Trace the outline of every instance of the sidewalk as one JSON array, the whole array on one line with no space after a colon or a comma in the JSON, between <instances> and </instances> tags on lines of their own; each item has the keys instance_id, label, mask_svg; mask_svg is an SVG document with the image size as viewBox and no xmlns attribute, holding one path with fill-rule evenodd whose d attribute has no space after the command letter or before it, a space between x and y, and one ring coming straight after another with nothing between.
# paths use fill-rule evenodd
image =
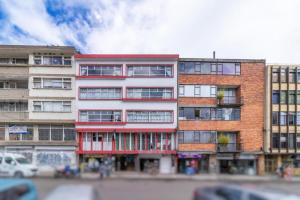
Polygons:
<instances>
[{"instance_id":1,"label":"sidewalk","mask_svg":"<svg viewBox=\"0 0 300 200\"><path fill-rule=\"evenodd\" d=\"M259 176L237 175L233 175L207 174L195 175L191 176L182 174L165 174L151 175L142 173L132 172L114 172L109 179L114 180L161 180L168 181L166 180L173 181L179 180L202 181L223 181L246 182L270 182L274 181L291 182L300 182L300 177L293 177L291 181L287 181L282 179L278 179L278 177L276 176ZM80 176L84 179L99 179L99 175L95 173L84 173Z\"/></svg>"}]
</instances>

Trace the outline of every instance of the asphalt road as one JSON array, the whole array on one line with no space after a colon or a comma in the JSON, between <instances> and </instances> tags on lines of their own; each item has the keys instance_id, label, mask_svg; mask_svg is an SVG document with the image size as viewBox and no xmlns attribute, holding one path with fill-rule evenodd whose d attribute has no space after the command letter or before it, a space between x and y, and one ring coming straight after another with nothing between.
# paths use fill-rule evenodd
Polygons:
<instances>
[{"instance_id":1,"label":"asphalt road","mask_svg":"<svg viewBox=\"0 0 300 200\"><path fill-rule=\"evenodd\" d=\"M101 181L95 180L66 179L44 179L33 179L37 187L39 195L39 199L44 199L50 191L61 185L71 184L70 185L86 184L94 186L98 191L100 195L102 200L190 200L192 197L193 190L198 187L220 184L228 184L228 182L224 183L217 182L213 181L193 181L175 180L169 181L139 180L105 180ZM263 183L259 182L255 183L251 182L252 183L241 183L243 184L254 185L261 187L288 192L300 195L300 183L291 183L273 182ZM236 184L241 184L240 182Z\"/></svg>"}]
</instances>

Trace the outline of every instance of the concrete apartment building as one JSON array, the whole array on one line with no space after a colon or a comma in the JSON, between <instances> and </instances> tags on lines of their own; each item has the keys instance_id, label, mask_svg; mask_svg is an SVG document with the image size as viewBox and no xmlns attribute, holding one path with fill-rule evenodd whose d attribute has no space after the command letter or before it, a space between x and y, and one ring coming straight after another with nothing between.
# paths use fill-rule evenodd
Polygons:
<instances>
[{"instance_id":1,"label":"concrete apartment building","mask_svg":"<svg viewBox=\"0 0 300 200\"><path fill-rule=\"evenodd\" d=\"M176 173L176 139L177 117L177 63L178 55L128 54L111 55L103 54L78 54L75 56L76 72L76 96L77 100L76 115L76 129L79 143L77 152L79 156L80 162L87 162L91 157L100 161L107 157L112 157L114 169L118 171L126 170L141 171L147 172L151 169L155 169L162 173Z\"/></svg>"},{"instance_id":2,"label":"concrete apartment building","mask_svg":"<svg viewBox=\"0 0 300 200\"><path fill-rule=\"evenodd\" d=\"M299 108L300 100L300 65L287 65L271 64L267 65L266 76L266 86L265 125L266 129L265 136L265 157L266 173L274 173L279 166L289 164L294 167L294 174L300 174L300 159L299 155L300 149L300 106Z\"/></svg>"},{"instance_id":3,"label":"concrete apartment building","mask_svg":"<svg viewBox=\"0 0 300 200\"><path fill-rule=\"evenodd\" d=\"M264 168L263 141L264 131L264 80L265 60L227 59L213 59L179 58L178 99L179 114L178 131L178 172L183 174L188 166L192 166L196 168L198 173L213 172L221 173L260 174L264 174Z\"/></svg>"},{"instance_id":4,"label":"concrete apartment building","mask_svg":"<svg viewBox=\"0 0 300 200\"><path fill-rule=\"evenodd\" d=\"M14 152L18 152L23 154L35 163L41 168L51 166L55 166L72 162L76 162L76 156L75 152L76 144L76 136L74 127L75 111L75 69L72 65L75 50L73 47L55 46L44 46L0 45L0 147L1 151Z\"/></svg>"}]
</instances>

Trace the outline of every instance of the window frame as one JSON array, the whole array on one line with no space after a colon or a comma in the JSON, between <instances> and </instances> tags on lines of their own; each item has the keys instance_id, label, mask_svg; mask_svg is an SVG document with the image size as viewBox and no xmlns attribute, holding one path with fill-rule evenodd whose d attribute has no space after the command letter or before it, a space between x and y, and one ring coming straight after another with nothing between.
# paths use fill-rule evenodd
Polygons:
<instances>
[{"instance_id":1,"label":"window frame","mask_svg":"<svg viewBox=\"0 0 300 200\"><path fill-rule=\"evenodd\" d=\"M167 78L174 78L174 64L126 64L126 77L129 78ZM152 72L152 68L155 68L156 66L156 70L159 71L160 69L158 68L164 67L164 75L159 75L151 74ZM135 75L134 70L134 68L146 68L147 70L143 69L146 71L148 71L148 73L143 74L139 74ZM133 68L133 74L129 74L130 68ZM170 74L172 75L168 75L168 72L172 73Z\"/></svg>"}]
</instances>

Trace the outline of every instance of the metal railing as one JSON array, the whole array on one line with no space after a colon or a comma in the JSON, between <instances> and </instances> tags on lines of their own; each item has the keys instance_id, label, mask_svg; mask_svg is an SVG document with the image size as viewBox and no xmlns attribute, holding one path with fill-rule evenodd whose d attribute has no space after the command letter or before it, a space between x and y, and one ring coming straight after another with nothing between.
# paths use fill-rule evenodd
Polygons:
<instances>
[{"instance_id":1,"label":"metal railing","mask_svg":"<svg viewBox=\"0 0 300 200\"><path fill-rule=\"evenodd\" d=\"M241 146L243 146L239 143L232 143L222 144L218 143L216 146L216 151L219 152L240 152L241 150Z\"/></svg>"}]
</instances>

